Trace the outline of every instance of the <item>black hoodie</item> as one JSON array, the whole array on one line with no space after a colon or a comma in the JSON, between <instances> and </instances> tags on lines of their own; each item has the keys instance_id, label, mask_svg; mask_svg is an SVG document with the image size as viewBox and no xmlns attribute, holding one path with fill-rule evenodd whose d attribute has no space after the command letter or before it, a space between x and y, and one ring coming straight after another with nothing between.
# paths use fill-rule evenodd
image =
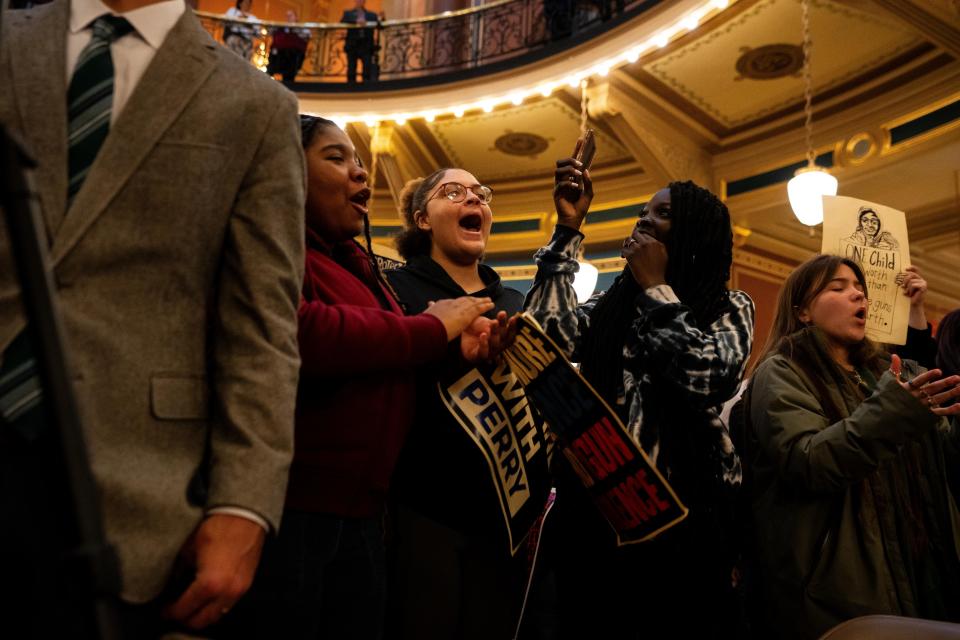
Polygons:
<instances>
[{"instance_id":1,"label":"black hoodie","mask_svg":"<svg viewBox=\"0 0 960 640\"><path fill-rule=\"evenodd\" d=\"M413 426L401 453L390 487L397 501L422 514L464 533L506 539L499 502L484 456L443 404L437 390L437 381L441 365L424 367L418 372L416 410ZM467 294L440 265L427 256L418 256L410 259L404 266L386 273L387 279L399 297L408 315L417 314L426 309L428 302L468 295L491 298L496 307L486 315L493 317L501 310L511 315L522 310L524 297L520 292L503 286L498 274L487 265L479 264L479 274L486 288ZM459 341L453 341L446 362L448 366L460 361Z\"/></svg>"}]
</instances>

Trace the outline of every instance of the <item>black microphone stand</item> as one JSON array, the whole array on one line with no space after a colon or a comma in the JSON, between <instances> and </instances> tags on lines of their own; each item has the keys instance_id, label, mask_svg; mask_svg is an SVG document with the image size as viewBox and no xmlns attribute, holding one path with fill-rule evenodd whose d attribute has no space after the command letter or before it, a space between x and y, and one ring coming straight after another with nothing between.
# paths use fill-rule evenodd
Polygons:
<instances>
[{"instance_id":1,"label":"black microphone stand","mask_svg":"<svg viewBox=\"0 0 960 640\"><path fill-rule=\"evenodd\" d=\"M99 497L92 474L75 395L69 375L70 369L64 343L62 325L45 237L30 174L36 163L0 122L0 208L4 213L26 316L36 339L35 350L40 381L59 444L69 486L62 489L72 507L78 542L77 548L67 550L76 570L75 578L84 598L89 598L89 609L99 637L103 640L118 640L122 638L117 611L120 576L118 560L104 533Z\"/></svg>"}]
</instances>

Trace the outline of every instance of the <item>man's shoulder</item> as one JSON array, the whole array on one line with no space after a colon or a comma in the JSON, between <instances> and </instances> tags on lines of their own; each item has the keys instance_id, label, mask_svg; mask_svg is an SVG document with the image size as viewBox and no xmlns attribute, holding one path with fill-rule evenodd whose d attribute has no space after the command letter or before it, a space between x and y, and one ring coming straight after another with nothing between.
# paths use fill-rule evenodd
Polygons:
<instances>
[{"instance_id":1,"label":"man's shoulder","mask_svg":"<svg viewBox=\"0 0 960 640\"><path fill-rule=\"evenodd\" d=\"M3 38L2 42L9 43L8 36L16 31L26 30L36 28L65 11L64 4L61 0L33 6L27 9L3 10L2 23L2 32Z\"/></svg>"},{"instance_id":2,"label":"man's shoulder","mask_svg":"<svg viewBox=\"0 0 960 640\"><path fill-rule=\"evenodd\" d=\"M211 50L216 58L215 82L218 90L222 90L244 103L270 105L276 106L277 102L296 102L295 96L282 85L224 46L217 43Z\"/></svg>"}]
</instances>

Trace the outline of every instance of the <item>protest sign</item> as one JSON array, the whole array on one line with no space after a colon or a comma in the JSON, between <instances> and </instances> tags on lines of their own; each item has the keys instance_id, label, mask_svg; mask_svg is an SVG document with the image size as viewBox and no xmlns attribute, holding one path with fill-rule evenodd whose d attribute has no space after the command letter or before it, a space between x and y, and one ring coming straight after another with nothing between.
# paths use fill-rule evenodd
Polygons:
<instances>
[{"instance_id":1,"label":"protest sign","mask_svg":"<svg viewBox=\"0 0 960 640\"><path fill-rule=\"evenodd\" d=\"M523 387L504 359L495 364L469 365L443 374L438 384L441 399L482 453L490 470L492 482L498 496L507 530L510 552L515 555L545 507L551 488L551 481L548 465L552 446L542 417L528 401Z\"/></svg>"},{"instance_id":2,"label":"protest sign","mask_svg":"<svg viewBox=\"0 0 960 640\"><path fill-rule=\"evenodd\" d=\"M910 302L900 288L905 267L910 264L910 258L905 213L886 206L853 198L840 196L824 196L824 212L822 253L836 254L852 259L862 266L866 280L869 305L866 328L868 337L878 342L901 345L905 344L909 319Z\"/></svg>"},{"instance_id":3,"label":"protest sign","mask_svg":"<svg viewBox=\"0 0 960 640\"><path fill-rule=\"evenodd\" d=\"M518 318L518 332L516 340L502 355L525 388L528 401L537 408L557 438L557 444L588 491L593 501L615 531L619 545L649 540L684 519L688 512L669 485L636 442L630 437L617 415L568 361L561 350L540 328L532 316L525 314Z\"/></svg>"}]
</instances>

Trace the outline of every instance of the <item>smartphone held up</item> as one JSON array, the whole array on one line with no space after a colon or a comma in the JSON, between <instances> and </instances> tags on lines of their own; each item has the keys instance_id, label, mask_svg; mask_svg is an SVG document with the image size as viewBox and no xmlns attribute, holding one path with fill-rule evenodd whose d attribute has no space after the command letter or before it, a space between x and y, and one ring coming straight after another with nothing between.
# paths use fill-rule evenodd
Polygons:
<instances>
[{"instance_id":1,"label":"smartphone held up","mask_svg":"<svg viewBox=\"0 0 960 640\"><path fill-rule=\"evenodd\" d=\"M591 166L596 153L596 146L595 137L593 129L587 129L583 135L578 139L572 154L572 158L580 163L578 169L582 172L586 172ZM567 200L571 202L576 202L579 198L583 189L583 181L581 176L576 179L571 179L569 183L561 191L562 196Z\"/></svg>"}]
</instances>

